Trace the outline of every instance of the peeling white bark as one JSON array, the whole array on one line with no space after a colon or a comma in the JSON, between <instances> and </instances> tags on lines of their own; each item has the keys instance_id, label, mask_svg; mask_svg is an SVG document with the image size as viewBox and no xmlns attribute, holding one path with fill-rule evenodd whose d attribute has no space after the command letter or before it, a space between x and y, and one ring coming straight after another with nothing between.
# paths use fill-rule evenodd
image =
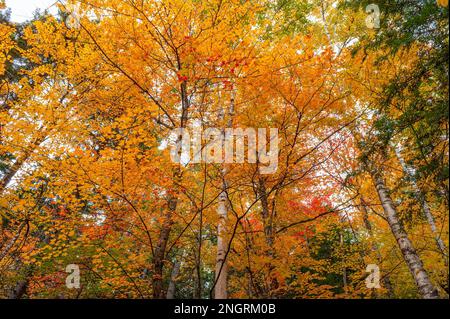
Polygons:
<instances>
[{"instance_id":1,"label":"peeling white bark","mask_svg":"<svg viewBox=\"0 0 450 319\"><path fill-rule=\"evenodd\" d=\"M407 235L407 234L399 220L397 211L391 199L384 181L382 177L379 173L374 173L372 176L374 180L377 192L387 218L391 230L397 242L406 263L415 281L419 291L423 298L428 299L438 299L438 292L430 280L421 260Z\"/></svg>"},{"instance_id":2,"label":"peeling white bark","mask_svg":"<svg viewBox=\"0 0 450 319\"><path fill-rule=\"evenodd\" d=\"M435 222L435 220L424 194L421 189L420 189L414 176L414 169L408 166L402 156L400 146L396 145L394 148L397 157L402 167L404 174L409 177L412 186L415 194L421 204L424 213L432 232L438 248L444 257L445 264L448 265L448 255L446 246L441 238Z\"/></svg>"}]
</instances>

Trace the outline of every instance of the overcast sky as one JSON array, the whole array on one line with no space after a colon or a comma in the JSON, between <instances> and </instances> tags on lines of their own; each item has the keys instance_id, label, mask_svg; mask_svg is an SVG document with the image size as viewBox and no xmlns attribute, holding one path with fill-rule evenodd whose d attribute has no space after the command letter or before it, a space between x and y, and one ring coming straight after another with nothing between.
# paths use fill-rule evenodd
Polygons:
<instances>
[{"instance_id":1,"label":"overcast sky","mask_svg":"<svg viewBox=\"0 0 450 319\"><path fill-rule=\"evenodd\" d=\"M7 8L11 8L12 12L11 16L11 20L15 22L20 22L31 19L34 11L38 8L44 10L49 8L58 0L6 0L6 4ZM53 6L53 10L56 8Z\"/></svg>"}]
</instances>

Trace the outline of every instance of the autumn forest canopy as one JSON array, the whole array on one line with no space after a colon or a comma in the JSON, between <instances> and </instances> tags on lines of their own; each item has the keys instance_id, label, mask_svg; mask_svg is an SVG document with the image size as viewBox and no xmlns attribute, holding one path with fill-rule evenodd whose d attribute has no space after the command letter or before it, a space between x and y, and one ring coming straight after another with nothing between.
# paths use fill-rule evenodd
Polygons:
<instances>
[{"instance_id":1,"label":"autumn forest canopy","mask_svg":"<svg viewBox=\"0 0 450 319\"><path fill-rule=\"evenodd\" d=\"M306 299L329 298L449 298L449 239L448 2L444 0L320 0L71 0L54 2L51 12L37 11L31 20L20 23L11 21L11 13L4 1L0 0L0 299L71 298L130 298L161 299L195 298ZM226 133L238 132L230 153L225 154Z\"/></svg>"}]
</instances>

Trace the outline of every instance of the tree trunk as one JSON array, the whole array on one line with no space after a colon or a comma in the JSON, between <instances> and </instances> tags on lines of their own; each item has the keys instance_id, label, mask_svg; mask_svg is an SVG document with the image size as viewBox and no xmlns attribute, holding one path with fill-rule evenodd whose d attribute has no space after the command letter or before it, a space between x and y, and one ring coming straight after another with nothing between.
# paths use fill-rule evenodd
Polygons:
<instances>
[{"instance_id":1,"label":"tree trunk","mask_svg":"<svg viewBox=\"0 0 450 319\"><path fill-rule=\"evenodd\" d=\"M1 195L6 187L29 158L32 154L39 146L45 139L45 135L40 137L36 138L27 148L23 155L18 158L14 163L8 170L6 174L4 175L0 181L0 195Z\"/></svg>"},{"instance_id":2,"label":"tree trunk","mask_svg":"<svg viewBox=\"0 0 450 319\"><path fill-rule=\"evenodd\" d=\"M217 210L219 217L218 228L217 249L215 273L214 299L227 299L228 297L227 287L228 275L228 266L225 257L228 249L225 236L226 232L226 224L228 217L228 208L227 187L226 176L227 172L226 163L223 164L222 175L223 180L222 187L222 191L219 197L218 210ZM235 108L235 97L233 91L231 98L230 105L228 111L228 127L232 127ZM222 130L222 149L225 149L225 130ZM223 110L222 113L218 115L223 119L224 115ZM222 154L223 159L226 154Z\"/></svg>"},{"instance_id":3,"label":"tree trunk","mask_svg":"<svg viewBox=\"0 0 450 319\"><path fill-rule=\"evenodd\" d=\"M227 289L228 269L225 257L227 250L227 244L225 236L226 232L227 210L227 196L225 191L222 191L219 197L218 211L219 219L218 228L217 251L215 275L216 283L214 290L214 299L227 299L228 297ZM226 188L226 185L223 187Z\"/></svg>"},{"instance_id":4,"label":"tree trunk","mask_svg":"<svg viewBox=\"0 0 450 319\"><path fill-rule=\"evenodd\" d=\"M414 169L408 166L402 156L400 147L397 144L394 148L397 157L402 167L404 174L410 179L413 190L421 205L425 216L431 229L433 235L436 242L437 247L442 254L444 258L445 265L448 266L448 255L446 246L441 238L438 230L435 223L435 220L424 194L418 185L414 175Z\"/></svg>"},{"instance_id":5,"label":"tree trunk","mask_svg":"<svg viewBox=\"0 0 450 319\"><path fill-rule=\"evenodd\" d=\"M5 257L16 243L20 236L22 231L26 224L26 222L23 222L19 227L19 228L14 236L6 245L0 253L0 261Z\"/></svg>"},{"instance_id":6,"label":"tree trunk","mask_svg":"<svg viewBox=\"0 0 450 319\"><path fill-rule=\"evenodd\" d=\"M175 186L168 198L168 210L164 217L164 221L160 233L158 242L154 252L153 261L154 270L153 279L153 299L164 299L167 295L163 293L163 280L164 260L166 256L166 249L173 223L172 217L176 210L178 203L179 185L181 184L182 176L181 162L173 172L174 184ZM180 128L186 128L188 120L188 114L190 105L188 97L187 86L186 82L182 82L180 86L181 96L182 110L180 122ZM177 143L181 143L182 139L182 136L178 136ZM181 158L182 147L179 147L178 154ZM181 71L181 65L178 65L178 66Z\"/></svg>"},{"instance_id":7,"label":"tree trunk","mask_svg":"<svg viewBox=\"0 0 450 319\"><path fill-rule=\"evenodd\" d=\"M273 227L273 215L270 210L269 201L265 181L261 176L258 177L257 194L261 203L261 217L263 222L265 239L266 243L268 246L268 250L265 254L271 259L275 258L274 244ZM269 281L270 279L269 287L265 293L267 297L273 297L271 292L276 290L279 286L278 279L274 276L272 276L273 271L274 273L275 268L272 262L268 262L266 266L268 269Z\"/></svg>"},{"instance_id":8,"label":"tree trunk","mask_svg":"<svg viewBox=\"0 0 450 319\"><path fill-rule=\"evenodd\" d=\"M165 216L165 219L162 227L157 245L154 252L153 262L154 266L153 283L153 295L154 299L164 299L165 296L163 292L163 279L164 261L166 253L167 244L169 239L170 232L172 228L173 223L172 216L176 209L177 203L177 198L171 195L168 202L168 210Z\"/></svg>"},{"instance_id":9,"label":"tree trunk","mask_svg":"<svg viewBox=\"0 0 450 319\"><path fill-rule=\"evenodd\" d=\"M262 209L261 216L263 221L265 238L271 251L273 247L273 233L272 220L268 200L267 192L264 179L260 176L258 179L258 196L260 199Z\"/></svg>"},{"instance_id":10,"label":"tree trunk","mask_svg":"<svg viewBox=\"0 0 450 319\"><path fill-rule=\"evenodd\" d=\"M16 285L13 290L9 293L8 298L9 299L21 299L22 297L26 292L28 285L29 282L28 279L23 279L25 280L20 280Z\"/></svg>"},{"instance_id":11,"label":"tree trunk","mask_svg":"<svg viewBox=\"0 0 450 319\"><path fill-rule=\"evenodd\" d=\"M382 177L379 173L373 173L372 176L374 180L377 192L391 230L397 242L406 263L415 281L421 296L426 299L434 299L438 298L438 292L431 282L421 260L411 242L409 239L405 230L399 219L397 211L391 199L384 181Z\"/></svg>"},{"instance_id":12,"label":"tree trunk","mask_svg":"<svg viewBox=\"0 0 450 319\"><path fill-rule=\"evenodd\" d=\"M361 205L363 213L363 219L365 227L368 232L370 237L373 238L373 232L372 225L369 219L369 216L365 200L361 197ZM384 287L388 290L388 294L391 299L394 295L394 293L390 277L387 273L386 275L382 276L382 280ZM372 246L371 249L376 252L377 260L380 267L380 271L382 271L381 264L383 260L383 259L378 246L375 242L372 242Z\"/></svg>"},{"instance_id":13,"label":"tree trunk","mask_svg":"<svg viewBox=\"0 0 450 319\"><path fill-rule=\"evenodd\" d=\"M177 260L174 265L171 276L171 279L168 287L166 299L174 299L175 295L176 287L176 281L180 271L181 265L181 260Z\"/></svg>"},{"instance_id":14,"label":"tree trunk","mask_svg":"<svg viewBox=\"0 0 450 319\"><path fill-rule=\"evenodd\" d=\"M348 284L346 267L345 264L342 269L342 278L344 294L347 294L348 286ZM341 230L339 235L341 251L344 247L344 240L343 231Z\"/></svg>"}]
</instances>

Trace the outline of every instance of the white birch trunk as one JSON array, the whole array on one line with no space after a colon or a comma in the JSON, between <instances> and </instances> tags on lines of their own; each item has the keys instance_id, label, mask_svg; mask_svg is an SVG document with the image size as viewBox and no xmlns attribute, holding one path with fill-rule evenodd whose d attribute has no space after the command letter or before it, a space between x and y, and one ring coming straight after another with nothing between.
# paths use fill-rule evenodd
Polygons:
<instances>
[{"instance_id":1,"label":"white birch trunk","mask_svg":"<svg viewBox=\"0 0 450 319\"><path fill-rule=\"evenodd\" d=\"M399 220L397 211L391 199L384 181L382 177L379 173L374 173L372 176L374 180L377 192L391 230L397 242L406 263L414 279L420 293L423 298L428 299L438 299L438 292L431 282L421 260L407 235L407 234Z\"/></svg>"},{"instance_id":2,"label":"white birch trunk","mask_svg":"<svg viewBox=\"0 0 450 319\"><path fill-rule=\"evenodd\" d=\"M436 225L434 217L423 193L419 187L416 180L414 176L414 169L408 166L402 156L400 146L396 145L394 148L397 157L402 167L404 174L410 178L413 189L417 197L420 202L426 218L429 224L439 250L443 254L444 258L445 264L448 265L448 256L447 249L443 241L440 236L439 232Z\"/></svg>"},{"instance_id":3,"label":"white birch trunk","mask_svg":"<svg viewBox=\"0 0 450 319\"><path fill-rule=\"evenodd\" d=\"M217 212L219 217L218 228L217 251L215 272L215 276L214 299L227 299L228 297L227 285L228 277L228 266L225 257L228 250L226 236L226 224L228 217L228 209L227 188L226 175L227 171L226 164L224 164L222 172L223 180L222 192L219 196L219 200ZM228 126L231 127L233 123L235 100L234 93L232 93L228 115L229 117ZM224 149L225 141L225 130L223 130L222 149ZM221 116L223 120L223 112Z\"/></svg>"},{"instance_id":4,"label":"white birch trunk","mask_svg":"<svg viewBox=\"0 0 450 319\"><path fill-rule=\"evenodd\" d=\"M215 287L214 294L215 299L228 299L227 286L228 273L227 264L225 258L227 250L227 244L225 236L226 232L226 222L228 217L227 206L227 196L224 190L219 196L218 213L219 217L218 230L217 252L216 265L216 283Z\"/></svg>"}]
</instances>

